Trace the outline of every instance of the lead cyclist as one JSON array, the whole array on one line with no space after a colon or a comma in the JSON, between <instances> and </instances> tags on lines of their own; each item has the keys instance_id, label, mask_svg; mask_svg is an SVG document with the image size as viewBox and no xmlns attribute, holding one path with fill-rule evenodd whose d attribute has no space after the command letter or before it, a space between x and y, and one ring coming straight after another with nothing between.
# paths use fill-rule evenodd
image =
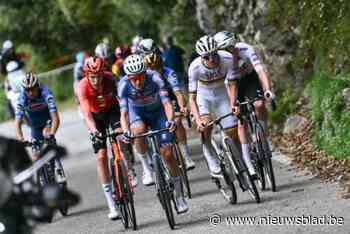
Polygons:
<instances>
[{"instance_id":1,"label":"lead cyclist","mask_svg":"<svg viewBox=\"0 0 350 234\"><path fill-rule=\"evenodd\" d=\"M238 101L243 101L246 96L251 99L255 98L259 95L261 96L263 95L267 101L271 101L275 98L275 94L271 90L271 83L261 61L251 45L243 42L236 42L235 38L233 33L226 31L222 31L215 34L214 37L215 40L218 44L219 49L225 50L233 54L235 59L233 60L234 66L238 68L240 73L241 77L238 82ZM257 112L257 116L262 127L267 133L267 126L266 122L267 118L267 110L265 104L263 100L259 100L254 103ZM238 131L243 131L240 126Z\"/></svg>"},{"instance_id":2,"label":"lead cyclist","mask_svg":"<svg viewBox=\"0 0 350 234\"><path fill-rule=\"evenodd\" d=\"M204 137L203 142L203 152L208 164L210 172L213 177L221 177L221 170L217 160L214 156L213 149L210 138L211 134L211 128L207 128L206 125L211 119L210 114L214 112L216 115L221 116L232 112L231 108L228 88L226 87L226 83L235 83L239 76L239 71L233 65L232 61L234 57L230 53L223 51L218 51L218 45L212 36L203 36L196 42L196 51L200 56L195 59L191 64L188 71L189 81L189 99L191 110L194 116L199 131L203 133ZM221 121L227 135L231 137L238 146L240 144L237 138L243 143L247 142L244 134L237 134L238 119L234 116L230 116ZM243 158L251 175L256 175L255 171L250 159L250 151L247 149L246 144L242 144Z\"/></svg>"}]
</instances>

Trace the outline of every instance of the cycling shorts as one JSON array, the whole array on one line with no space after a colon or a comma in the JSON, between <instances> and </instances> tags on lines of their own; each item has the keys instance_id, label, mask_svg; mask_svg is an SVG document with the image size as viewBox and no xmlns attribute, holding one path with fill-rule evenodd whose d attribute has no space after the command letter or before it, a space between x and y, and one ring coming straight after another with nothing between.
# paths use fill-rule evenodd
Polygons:
<instances>
[{"instance_id":1,"label":"cycling shorts","mask_svg":"<svg viewBox=\"0 0 350 234\"><path fill-rule=\"evenodd\" d=\"M158 130L166 127L166 122L167 120L166 115L163 108L158 109L157 111L151 112L142 111L142 109L138 109L134 108L131 112L129 108L129 119L130 125L139 123L140 122L144 123L147 126L151 128L151 130ZM158 139L160 143L160 145L168 144L173 142L174 137L173 133L167 132L169 131L164 131L158 135Z\"/></svg>"},{"instance_id":2,"label":"cycling shorts","mask_svg":"<svg viewBox=\"0 0 350 234\"><path fill-rule=\"evenodd\" d=\"M263 91L259 78L258 74L254 71L242 77L238 82L238 101L243 102L245 101L245 97L248 97L249 99L253 99L259 96L263 96Z\"/></svg>"}]
</instances>

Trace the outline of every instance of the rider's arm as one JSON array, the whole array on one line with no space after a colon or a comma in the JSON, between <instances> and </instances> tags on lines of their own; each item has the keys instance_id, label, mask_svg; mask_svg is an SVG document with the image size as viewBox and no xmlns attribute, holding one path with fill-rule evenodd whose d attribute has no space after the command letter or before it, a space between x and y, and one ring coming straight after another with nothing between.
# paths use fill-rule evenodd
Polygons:
<instances>
[{"instance_id":1,"label":"rider's arm","mask_svg":"<svg viewBox=\"0 0 350 234\"><path fill-rule=\"evenodd\" d=\"M170 101L171 100L166 100L168 101L164 101L162 102L163 104L164 109L168 120L174 120L174 110L172 105Z\"/></svg>"},{"instance_id":2,"label":"rider's arm","mask_svg":"<svg viewBox=\"0 0 350 234\"><path fill-rule=\"evenodd\" d=\"M16 134L16 138L19 140L24 140L24 138L22 128L23 118L21 117L22 118L17 118L16 116L15 122Z\"/></svg>"},{"instance_id":3,"label":"rider's arm","mask_svg":"<svg viewBox=\"0 0 350 234\"><path fill-rule=\"evenodd\" d=\"M191 111L197 123L200 119L200 115L198 107L196 100L197 96L197 89L198 75L195 70L195 62L193 61L189 67L188 71L189 83L189 103Z\"/></svg>"},{"instance_id":4,"label":"rider's arm","mask_svg":"<svg viewBox=\"0 0 350 234\"><path fill-rule=\"evenodd\" d=\"M43 89L43 94L45 98L49 110L52 123L51 124L50 134L55 135L60 124L60 120L56 105L53 94L52 93L49 89Z\"/></svg>"},{"instance_id":5,"label":"rider's arm","mask_svg":"<svg viewBox=\"0 0 350 234\"><path fill-rule=\"evenodd\" d=\"M90 111L88 98L86 95L83 83L84 82L80 82L79 85L80 91L78 96L82 112L83 112L84 118L85 121L88 128L91 132L96 132L97 130L95 122Z\"/></svg>"},{"instance_id":6,"label":"rider's arm","mask_svg":"<svg viewBox=\"0 0 350 234\"><path fill-rule=\"evenodd\" d=\"M173 107L169 98L169 94L167 89L166 88L165 83L158 72L154 72L152 76L152 80L157 84L158 88L159 95L162 103L168 120L174 120L174 112Z\"/></svg>"},{"instance_id":7,"label":"rider's arm","mask_svg":"<svg viewBox=\"0 0 350 234\"><path fill-rule=\"evenodd\" d=\"M271 90L271 83L269 79L261 61L259 57L254 50L252 46L248 45L246 45L246 49L247 48L244 52L244 56L245 54L249 59L254 68L258 75L263 89L264 91Z\"/></svg>"},{"instance_id":8,"label":"rider's arm","mask_svg":"<svg viewBox=\"0 0 350 234\"><path fill-rule=\"evenodd\" d=\"M181 109L185 108L186 106L186 104L184 96L182 91L180 90L179 90L175 92L176 97L179 105Z\"/></svg>"},{"instance_id":9,"label":"rider's arm","mask_svg":"<svg viewBox=\"0 0 350 234\"><path fill-rule=\"evenodd\" d=\"M57 111L53 112L50 113L50 114L52 122L50 132L50 134L55 135L60 124L60 120L59 115Z\"/></svg>"},{"instance_id":10,"label":"rider's arm","mask_svg":"<svg viewBox=\"0 0 350 234\"><path fill-rule=\"evenodd\" d=\"M186 106L185 98L184 97L183 93L181 89L182 88L179 81L178 80L176 73L173 71L169 73L168 80L176 97L178 103L181 109L185 108Z\"/></svg>"},{"instance_id":11,"label":"rider's arm","mask_svg":"<svg viewBox=\"0 0 350 234\"><path fill-rule=\"evenodd\" d=\"M232 107L236 105L238 90L237 82L235 81L230 81L229 83L228 81L226 88L227 86L227 90L230 101L230 106Z\"/></svg>"},{"instance_id":12,"label":"rider's arm","mask_svg":"<svg viewBox=\"0 0 350 234\"><path fill-rule=\"evenodd\" d=\"M123 132L129 132L130 130L129 123L128 106L128 102L127 85L126 81L122 79L119 84L118 87L118 98L120 107L121 117L120 116L121 125Z\"/></svg>"}]
</instances>

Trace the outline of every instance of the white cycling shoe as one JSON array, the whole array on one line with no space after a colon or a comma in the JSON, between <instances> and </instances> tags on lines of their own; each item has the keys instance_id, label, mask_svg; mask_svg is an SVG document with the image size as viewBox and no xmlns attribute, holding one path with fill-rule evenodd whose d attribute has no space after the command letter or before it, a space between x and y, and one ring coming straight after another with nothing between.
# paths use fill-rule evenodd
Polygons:
<instances>
[{"instance_id":1,"label":"white cycling shoe","mask_svg":"<svg viewBox=\"0 0 350 234\"><path fill-rule=\"evenodd\" d=\"M116 220L120 218L119 212L118 212L116 208L112 208L108 214L108 218L111 220Z\"/></svg>"},{"instance_id":2,"label":"white cycling shoe","mask_svg":"<svg viewBox=\"0 0 350 234\"><path fill-rule=\"evenodd\" d=\"M183 196L178 196L180 197L175 198L175 201L177 209L178 214L179 214L187 212L189 208L186 201L185 200Z\"/></svg>"},{"instance_id":3,"label":"white cycling shoe","mask_svg":"<svg viewBox=\"0 0 350 234\"><path fill-rule=\"evenodd\" d=\"M185 157L185 160L186 170L191 170L195 168L195 164L193 160L189 157Z\"/></svg>"},{"instance_id":4,"label":"white cycling shoe","mask_svg":"<svg viewBox=\"0 0 350 234\"><path fill-rule=\"evenodd\" d=\"M149 186L154 184L154 181L152 176L152 172L150 171L146 172L148 171L144 171L143 175L142 182L145 186Z\"/></svg>"},{"instance_id":5,"label":"white cycling shoe","mask_svg":"<svg viewBox=\"0 0 350 234\"><path fill-rule=\"evenodd\" d=\"M213 177L218 178L223 178L223 175L222 175L220 166L217 160L211 157L209 157L207 158L208 166L210 171L210 175Z\"/></svg>"}]
</instances>

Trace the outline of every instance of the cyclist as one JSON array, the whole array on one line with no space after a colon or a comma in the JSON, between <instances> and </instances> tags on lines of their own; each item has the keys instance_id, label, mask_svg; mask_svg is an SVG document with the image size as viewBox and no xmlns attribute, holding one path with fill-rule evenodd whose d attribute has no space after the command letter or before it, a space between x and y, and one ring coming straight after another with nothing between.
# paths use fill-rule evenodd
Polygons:
<instances>
[{"instance_id":1,"label":"cyclist","mask_svg":"<svg viewBox=\"0 0 350 234\"><path fill-rule=\"evenodd\" d=\"M52 92L44 85L39 82L36 74L32 72L27 72L23 78L22 83L23 89L17 101L15 125L16 131L16 135L18 140L24 141L24 137L22 127L24 116L26 115L31 130L32 144L33 142L31 159L35 161L38 159L43 140L53 143L55 143L55 135L58 129L60 123L60 119ZM66 179L63 173L62 166L59 160L55 160L55 175L58 183L64 183Z\"/></svg>"},{"instance_id":2,"label":"cyclist","mask_svg":"<svg viewBox=\"0 0 350 234\"><path fill-rule=\"evenodd\" d=\"M238 70L233 67L232 61L233 57L230 53L223 51L218 51L217 43L212 36L202 36L196 43L196 52L200 55L191 64L188 71L189 80L190 106L199 130L204 133L203 152L208 164L212 176L217 177L221 177L221 171L217 160L213 155L213 150L210 139L211 132L211 128L206 128L206 124L211 120L210 114L210 110L220 116L227 114L231 111L231 106L235 107L232 110L236 114L238 108L234 105L230 105L230 94L235 86L225 85L225 83L234 84L234 82L239 76ZM237 117L232 116L227 118L223 119L221 123L225 129L226 134L230 136L238 145L237 132L237 127L238 121ZM247 165L250 174L255 175L255 171L250 159L250 151L244 149L242 143L243 158ZM245 135L238 134L240 141L246 143Z\"/></svg>"},{"instance_id":3,"label":"cyclist","mask_svg":"<svg viewBox=\"0 0 350 234\"><path fill-rule=\"evenodd\" d=\"M80 108L78 97L79 87L79 83L81 79L82 79L84 75L83 72L84 62L87 55L85 52L81 51L75 55L76 59L76 62L74 66L73 73L74 78L73 85L74 95L78 104L78 112L80 117L83 118Z\"/></svg>"},{"instance_id":4,"label":"cyclist","mask_svg":"<svg viewBox=\"0 0 350 234\"><path fill-rule=\"evenodd\" d=\"M124 63L124 70L127 75L122 78L118 87L118 95L120 99L121 109L121 120L125 141L127 141L131 134L138 135L147 132L148 128L155 130L169 127L171 132L175 131L176 125L174 118L174 112L164 83L158 72L146 71L146 66L141 55L134 54L127 57ZM188 208L187 204L183 196L182 189L181 180L179 176L179 170L177 166L177 162L174 156L171 143L173 139L172 133L168 132L162 132L159 137L161 149L161 154L165 159L170 171L174 183L175 195L175 200L179 213L187 212ZM136 151L142 163L144 172L143 183L149 185L154 183L150 167L147 161L147 146L144 140L139 138L135 140Z\"/></svg>"},{"instance_id":5,"label":"cyclist","mask_svg":"<svg viewBox=\"0 0 350 234\"><path fill-rule=\"evenodd\" d=\"M113 220L119 217L114 199L112 197L111 179L108 168L108 162L106 140L106 138L102 136L106 134L106 129L110 126L114 129L120 127L117 125L120 120L120 111L119 104L117 99L115 79L107 73L104 72L104 60L98 57L88 57L84 66L84 77L79 84L79 100L86 124L89 130L94 151L97 156L97 169L110 212L109 212L108 217ZM131 175L133 185L136 186L137 182L133 173ZM124 144L121 144L121 148L125 149Z\"/></svg>"},{"instance_id":6,"label":"cyclist","mask_svg":"<svg viewBox=\"0 0 350 234\"><path fill-rule=\"evenodd\" d=\"M275 94L271 90L271 82L268 77L267 73L264 68L263 64L251 45L243 42L236 42L236 40L233 33L226 31L222 31L215 34L214 38L217 42L220 49L223 49L233 54L237 54L237 58L234 65L239 67L241 77L238 83L238 101L244 101L244 97L255 98L255 97L263 95L268 102L275 98ZM254 103L257 111L257 116L262 127L266 130L267 111L265 104L263 100L259 100Z\"/></svg>"},{"instance_id":7,"label":"cyclist","mask_svg":"<svg viewBox=\"0 0 350 234\"><path fill-rule=\"evenodd\" d=\"M187 144L187 140L186 131L182 123L182 118L181 114L183 113L187 114L188 112L186 105L185 100L183 93L182 88L177 78L176 74L173 70L169 68L164 66L161 57L159 53L155 50L154 52L146 53L144 58L145 62L149 69L156 71L161 75L169 93L169 97L173 105L175 112L175 119L177 127L176 132L176 136L178 140L179 146L184 156L186 166L187 170L194 169L195 165L194 161L190 158L189 148Z\"/></svg>"},{"instance_id":8,"label":"cyclist","mask_svg":"<svg viewBox=\"0 0 350 234\"><path fill-rule=\"evenodd\" d=\"M111 72L113 61L112 57L111 59L111 54L109 53L109 49L110 49L108 44L104 42L102 42L97 45L95 49L95 56L102 58L104 60L105 68L107 71Z\"/></svg>"},{"instance_id":9,"label":"cyclist","mask_svg":"<svg viewBox=\"0 0 350 234\"><path fill-rule=\"evenodd\" d=\"M124 71L123 70L123 63L126 57L131 54L131 50L127 44L125 44L120 46L115 49L115 55L116 59L113 65L112 66L112 72L117 79L118 80L125 75Z\"/></svg>"}]
</instances>

